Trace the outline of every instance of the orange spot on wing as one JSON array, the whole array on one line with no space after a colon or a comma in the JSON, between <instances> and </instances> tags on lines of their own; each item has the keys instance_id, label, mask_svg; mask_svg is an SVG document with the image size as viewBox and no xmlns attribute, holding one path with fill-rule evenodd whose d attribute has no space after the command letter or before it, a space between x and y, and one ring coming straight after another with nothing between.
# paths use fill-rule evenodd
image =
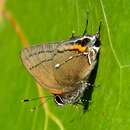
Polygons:
<instances>
[{"instance_id":1,"label":"orange spot on wing","mask_svg":"<svg viewBox=\"0 0 130 130\"><path fill-rule=\"evenodd\" d=\"M77 51L82 52L86 51L87 46L86 48L86 46L84 47L80 45L77 44L73 46L74 51L75 50L79 50Z\"/></svg>"},{"instance_id":2,"label":"orange spot on wing","mask_svg":"<svg viewBox=\"0 0 130 130\"><path fill-rule=\"evenodd\" d=\"M54 89L50 89L49 92L53 94L61 94L65 91L62 90Z\"/></svg>"}]
</instances>

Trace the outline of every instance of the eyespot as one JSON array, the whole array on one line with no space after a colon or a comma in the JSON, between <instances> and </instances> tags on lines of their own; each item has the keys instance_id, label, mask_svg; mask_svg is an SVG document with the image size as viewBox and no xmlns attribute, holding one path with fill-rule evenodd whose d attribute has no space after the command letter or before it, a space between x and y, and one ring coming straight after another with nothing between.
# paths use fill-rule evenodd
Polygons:
<instances>
[{"instance_id":1,"label":"eyespot","mask_svg":"<svg viewBox=\"0 0 130 130\"><path fill-rule=\"evenodd\" d=\"M89 38L85 38L80 40L79 40L75 43L81 44L79 45L86 46L90 41L90 39Z\"/></svg>"},{"instance_id":2,"label":"eyespot","mask_svg":"<svg viewBox=\"0 0 130 130\"><path fill-rule=\"evenodd\" d=\"M56 95L55 97L55 101L57 105L61 106L65 105L64 104L62 97L60 95Z\"/></svg>"}]
</instances>

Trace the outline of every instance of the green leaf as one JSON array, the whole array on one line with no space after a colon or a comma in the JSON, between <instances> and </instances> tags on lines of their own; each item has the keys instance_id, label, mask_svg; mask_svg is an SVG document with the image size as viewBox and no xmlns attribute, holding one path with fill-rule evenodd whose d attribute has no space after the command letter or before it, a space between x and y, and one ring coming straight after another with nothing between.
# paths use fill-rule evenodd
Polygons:
<instances>
[{"instance_id":1,"label":"green leaf","mask_svg":"<svg viewBox=\"0 0 130 130\"><path fill-rule=\"evenodd\" d=\"M37 101L26 103L21 103L20 100L27 97L38 97L38 90L34 80L25 69L21 62L20 56L20 52L22 48L22 42L19 37L18 32L16 33L12 23L5 16L2 21L0 21L0 66L0 84L1 88L0 93L0 128L3 130L45 130L59 130L57 129L76 130L126 130L130 129L130 101L129 103L130 95L130 79L129 81L130 73L130 30L129 28L130 18L129 14L130 8L129 0L122 1L118 0L114 1L110 0L44 0L35 1L29 0L27 1L23 0L14 1L7 1L5 7L16 22L17 25L19 25L30 44L45 43L68 39L71 35L71 33L74 29L77 35L81 35L84 30L86 18L86 12L89 11L89 19L88 32L91 34L95 34L98 29L100 21L102 21L101 34L101 51L100 53L98 71L94 90L92 94L92 101L87 112L83 113L82 105L76 107L69 105L60 108L56 106L53 100L48 100L48 109L41 107L35 112L30 112L30 109L39 104L39 101ZM46 112L49 109L51 117Z\"/></svg>"}]
</instances>

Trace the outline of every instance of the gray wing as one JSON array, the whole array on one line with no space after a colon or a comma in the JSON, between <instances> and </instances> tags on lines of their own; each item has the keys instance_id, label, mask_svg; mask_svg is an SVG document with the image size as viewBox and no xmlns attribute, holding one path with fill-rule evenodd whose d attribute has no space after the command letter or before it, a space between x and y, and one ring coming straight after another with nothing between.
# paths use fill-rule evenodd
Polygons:
<instances>
[{"instance_id":1,"label":"gray wing","mask_svg":"<svg viewBox=\"0 0 130 130\"><path fill-rule=\"evenodd\" d=\"M38 83L44 87L51 89L52 88L60 88L59 84L57 82L54 77L53 72L53 58L55 54L55 51L59 45L60 44L42 44L44 45L39 45L33 46L29 48L24 48L21 53L21 57L22 61L26 68L32 75L37 81Z\"/></svg>"}]
</instances>

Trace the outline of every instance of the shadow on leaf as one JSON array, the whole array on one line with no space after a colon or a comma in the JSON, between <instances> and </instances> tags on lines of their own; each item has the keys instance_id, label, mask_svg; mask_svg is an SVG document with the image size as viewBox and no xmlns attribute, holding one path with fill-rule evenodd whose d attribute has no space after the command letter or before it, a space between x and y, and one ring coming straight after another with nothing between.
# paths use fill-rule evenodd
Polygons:
<instances>
[{"instance_id":1,"label":"shadow on leaf","mask_svg":"<svg viewBox=\"0 0 130 130\"><path fill-rule=\"evenodd\" d=\"M97 61L96 65L91 74L88 80L88 81L91 85L87 87L83 94L82 98L81 96L81 101L83 105L83 112L85 113L87 111L92 100L92 95L95 85L94 85L97 73L99 60L99 53L97 56Z\"/></svg>"}]
</instances>

